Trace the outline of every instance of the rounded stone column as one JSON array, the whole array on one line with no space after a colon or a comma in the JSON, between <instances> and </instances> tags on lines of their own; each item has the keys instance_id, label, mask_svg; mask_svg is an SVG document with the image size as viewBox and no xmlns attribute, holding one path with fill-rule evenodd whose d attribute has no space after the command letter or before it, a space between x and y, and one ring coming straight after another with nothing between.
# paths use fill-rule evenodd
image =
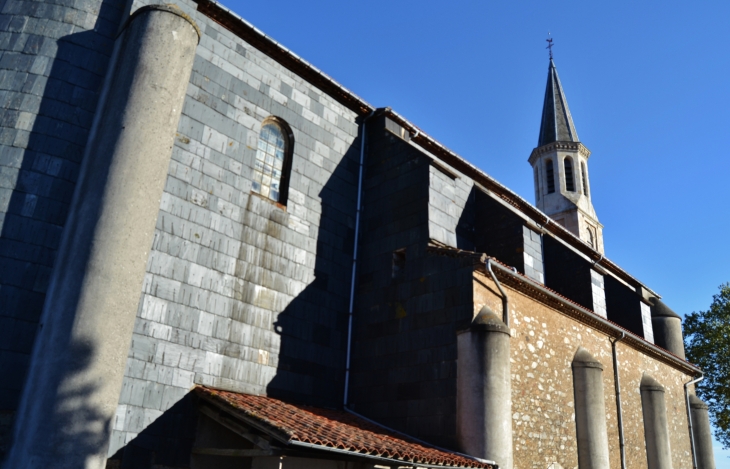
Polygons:
<instances>
[{"instance_id":1,"label":"rounded stone column","mask_svg":"<svg viewBox=\"0 0 730 469\"><path fill-rule=\"evenodd\" d=\"M579 347L574 357L572 364L574 391L576 431L578 454L578 461L580 469L610 469L604 393L603 384L603 366L584 347Z\"/></svg>"},{"instance_id":2,"label":"rounded stone column","mask_svg":"<svg viewBox=\"0 0 730 469\"><path fill-rule=\"evenodd\" d=\"M681 321L681 317L673 311L660 300L657 298L651 298L651 313L655 344L669 351L680 358L685 359L685 354Z\"/></svg>"},{"instance_id":3,"label":"rounded stone column","mask_svg":"<svg viewBox=\"0 0 730 469\"><path fill-rule=\"evenodd\" d=\"M5 468L104 468L111 421L116 410L147 262L177 127L199 38L198 29L192 20L174 7L155 6L139 9L129 20L118 44L118 56L107 76L106 97L96 116L49 289L14 435L14 441Z\"/></svg>"},{"instance_id":4,"label":"rounded stone column","mask_svg":"<svg viewBox=\"0 0 730 469\"><path fill-rule=\"evenodd\" d=\"M511 402L510 343L509 329L498 315L485 306L474 319L468 329L461 331L457 337L458 356L457 363L457 437L462 451L473 456L494 461L503 469L511 469L513 464Z\"/></svg>"},{"instance_id":5,"label":"rounded stone column","mask_svg":"<svg viewBox=\"0 0 730 469\"><path fill-rule=\"evenodd\" d=\"M645 373L642 378L640 387L646 446L648 469L672 469L671 453L665 399L665 389L654 378Z\"/></svg>"},{"instance_id":6,"label":"rounded stone column","mask_svg":"<svg viewBox=\"0 0 730 469\"><path fill-rule=\"evenodd\" d=\"M712 447L712 436L710 426L708 411L708 407L701 399L694 395L689 395L690 407L692 422L692 434L694 441L697 469L715 469L714 453Z\"/></svg>"}]
</instances>

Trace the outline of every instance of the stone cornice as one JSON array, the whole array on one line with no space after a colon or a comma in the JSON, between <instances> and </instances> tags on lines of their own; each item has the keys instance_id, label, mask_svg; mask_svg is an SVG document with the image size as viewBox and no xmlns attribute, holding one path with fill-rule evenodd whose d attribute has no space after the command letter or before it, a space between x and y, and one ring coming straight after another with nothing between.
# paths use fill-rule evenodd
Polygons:
<instances>
[{"instance_id":1,"label":"stone cornice","mask_svg":"<svg viewBox=\"0 0 730 469\"><path fill-rule=\"evenodd\" d=\"M563 151L577 151L582 156L588 159L591 153L581 142L553 142L533 149L528 161L532 164L537 158L543 154L562 150Z\"/></svg>"}]
</instances>

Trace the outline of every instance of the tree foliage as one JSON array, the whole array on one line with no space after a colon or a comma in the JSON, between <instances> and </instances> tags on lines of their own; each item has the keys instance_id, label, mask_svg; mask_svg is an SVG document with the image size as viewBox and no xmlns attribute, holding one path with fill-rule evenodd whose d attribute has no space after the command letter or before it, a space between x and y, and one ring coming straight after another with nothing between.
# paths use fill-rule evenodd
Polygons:
<instances>
[{"instance_id":1,"label":"tree foliage","mask_svg":"<svg viewBox=\"0 0 730 469\"><path fill-rule=\"evenodd\" d=\"M715 428L715 436L722 444L725 449L730 448L730 282L719 286L720 293L713 296L713 301L708 311L693 312L685 317L684 327L686 356L689 361L698 365L704 371L704 380L698 383L696 390L697 395L707 403L709 407L710 418Z\"/></svg>"}]
</instances>

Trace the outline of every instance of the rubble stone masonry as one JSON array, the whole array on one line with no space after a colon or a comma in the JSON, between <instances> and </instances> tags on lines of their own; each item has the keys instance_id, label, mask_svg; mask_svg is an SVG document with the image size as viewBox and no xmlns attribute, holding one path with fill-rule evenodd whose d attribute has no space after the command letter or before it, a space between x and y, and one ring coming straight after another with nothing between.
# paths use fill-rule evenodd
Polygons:
<instances>
[{"instance_id":1,"label":"rubble stone masonry","mask_svg":"<svg viewBox=\"0 0 730 469\"><path fill-rule=\"evenodd\" d=\"M609 336L555 310L520 292L503 285L509 297L512 365L512 410L514 445L514 469L550 467L553 462L565 468L578 468L571 360L579 346L585 347L603 366L606 417L608 428L610 467L621 467L611 346ZM683 386L691 377L671 366L646 355L623 343L617 344L622 403L627 467L634 469L647 468L647 458L644 444L644 430L639 385L644 372L651 374L665 387L668 423L673 468L686 468L692 465ZM474 315L486 304L496 312L502 312L502 303L495 283L480 272L474 272Z\"/></svg>"}]
</instances>

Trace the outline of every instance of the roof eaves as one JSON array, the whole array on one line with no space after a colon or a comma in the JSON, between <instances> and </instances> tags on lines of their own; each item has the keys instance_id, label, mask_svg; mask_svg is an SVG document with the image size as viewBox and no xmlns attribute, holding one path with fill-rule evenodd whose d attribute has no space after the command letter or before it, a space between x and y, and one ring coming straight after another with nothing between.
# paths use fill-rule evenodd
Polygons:
<instances>
[{"instance_id":1,"label":"roof eaves","mask_svg":"<svg viewBox=\"0 0 730 469\"><path fill-rule=\"evenodd\" d=\"M257 28L234 12L215 0L193 0L197 5L198 11L221 25L246 41L310 83L314 85L351 110L359 115L367 115L376 109L357 95L344 87L329 76Z\"/></svg>"}]
</instances>

